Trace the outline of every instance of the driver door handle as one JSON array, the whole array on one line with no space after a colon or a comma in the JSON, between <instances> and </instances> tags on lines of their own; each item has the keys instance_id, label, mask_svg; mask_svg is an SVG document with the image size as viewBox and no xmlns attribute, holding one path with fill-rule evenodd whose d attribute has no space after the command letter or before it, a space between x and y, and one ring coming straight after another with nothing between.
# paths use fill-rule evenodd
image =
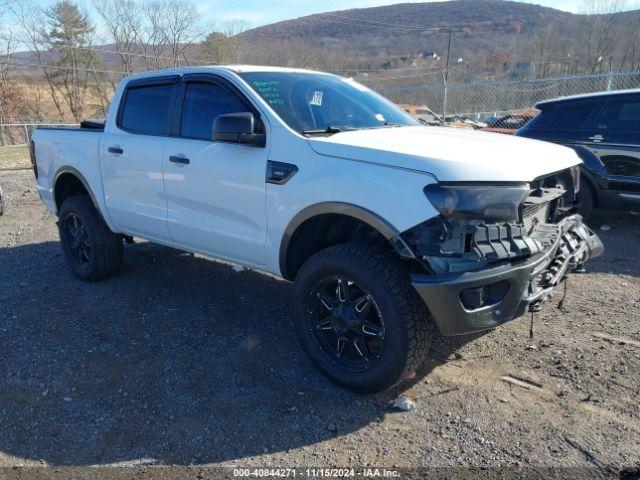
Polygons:
<instances>
[{"instance_id":1,"label":"driver door handle","mask_svg":"<svg viewBox=\"0 0 640 480\"><path fill-rule=\"evenodd\" d=\"M173 155L169 157L169 161L173 163L176 163L186 165L190 164L190 160L187 158L180 156L173 156Z\"/></svg>"},{"instance_id":2,"label":"driver door handle","mask_svg":"<svg viewBox=\"0 0 640 480\"><path fill-rule=\"evenodd\" d=\"M123 149L118 146L112 146L108 147L108 152L114 155L119 155L123 154Z\"/></svg>"}]
</instances>

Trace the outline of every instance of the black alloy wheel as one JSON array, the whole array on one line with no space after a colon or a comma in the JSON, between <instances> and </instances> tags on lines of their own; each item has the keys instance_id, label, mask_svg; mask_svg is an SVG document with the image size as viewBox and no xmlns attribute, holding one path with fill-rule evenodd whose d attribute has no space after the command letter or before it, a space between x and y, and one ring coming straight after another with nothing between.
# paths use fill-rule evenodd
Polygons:
<instances>
[{"instance_id":1,"label":"black alloy wheel","mask_svg":"<svg viewBox=\"0 0 640 480\"><path fill-rule=\"evenodd\" d=\"M63 252L68 263L74 273L80 278L91 281L96 281L108 278L117 274L122 263L123 253L123 240L122 236L111 231L105 223L87 195L79 195L65 199L58 213L58 226Z\"/></svg>"},{"instance_id":2,"label":"black alloy wheel","mask_svg":"<svg viewBox=\"0 0 640 480\"><path fill-rule=\"evenodd\" d=\"M74 213L70 213L65 217L63 230L65 237L65 244L68 250L70 258L81 267L87 266L91 261L91 243L85 226L79 216Z\"/></svg>"},{"instance_id":3,"label":"black alloy wheel","mask_svg":"<svg viewBox=\"0 0 640 480\"><path fill-rule=\"evenodd\" d=\"M309 329L314 331L314 337L323 352L335 365L350 371L364 371L373 367L383 353L385 341L385 330L383 317L373 297L362 286L345 276L331 275L319 279L310 291L307 306Z\"/></svg>"},{"instance_id":4,"label":"black alloy wheel","mask_svg":"<svg viewBox=\"0 0 640 480\"><path fill-rule=\"evenodd\" d=\"M374 393L388 389L415 371L423 363L431 338L430 331L431 319L426 306L411 283L409 272L392 252L379 246L360 242L346 242L327 247L308 258L296 274L294 296L295 328L302 345L314 365L331 380L358 393Z\"/></svg>"}]
</instances>

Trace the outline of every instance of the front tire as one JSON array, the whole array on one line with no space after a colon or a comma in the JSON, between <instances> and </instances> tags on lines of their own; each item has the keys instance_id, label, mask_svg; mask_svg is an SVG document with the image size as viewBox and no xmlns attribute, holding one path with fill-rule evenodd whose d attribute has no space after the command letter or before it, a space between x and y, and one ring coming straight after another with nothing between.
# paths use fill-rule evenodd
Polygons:
<instances>
[{"instance_id":1,"label":"front tire","mask_svg":"<svg viewBox=\"0 0 640 480\"><path fill-rule=\"evenodd\" d=\"M58 226L62 248L66 259L74 274L85 280L92 281L102 280L115 275L119 272L122 263L123 253L123 241L122 236L111 232L93 205L89 197L83 195L67 198L63 203L59 212Z\"/></svg>"},{"instance_id":2,"label":"front tire","mask_svg":"<svg viewBox=\"0 0 640 480\"><path fill-rule=\"evenodd\" d=\"M377 247L362 243L344 243L329 247L317 253L307 260L296 277L295 288L295 303L296 329L303 347L317 368L334 382L360 393L374 393L388 389L416 370L424 359L431 339L431 321L426 307L410 283L408 273L394 256Z\"/></svg>"}]
</instances>

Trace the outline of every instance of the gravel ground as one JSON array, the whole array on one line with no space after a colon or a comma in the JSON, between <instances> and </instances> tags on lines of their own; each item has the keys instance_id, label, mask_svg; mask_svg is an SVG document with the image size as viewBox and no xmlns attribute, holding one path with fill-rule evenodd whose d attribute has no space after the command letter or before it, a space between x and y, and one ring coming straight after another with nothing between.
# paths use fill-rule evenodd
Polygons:
<instances>
[{"instance_id":1,"label":"gravel ground","mask_svg":"<svg viewBox=\"0 0 640 480\"><path fill-rule=\"evenodd\" d=\"M395 391L375 396L358 396L333 385L315 371L298 344L292 327L291 284L251 271L236 272L229 265L144 242L126 246L124 272L116 278L96 284L84 283L71 275L60 252L54 218L40 205L31 172L0 172L0 182L7 198L7 212L0 219L0 467L126 465L152 469L152 465L201 466L386 466L392 468L437 467L568 467L577 471L596 467L631 478L640 466L640 260L640 215L599 213L592 222L606 245L606 255L588 264L588 273L570 276L564 309L557 309L560 291L535 318L535 337L530 340L528 316L482 335L436 339L420 375ZM389 406L399 392L416 403L416 409L405 413Z\"/></svg>"}]
</instances>

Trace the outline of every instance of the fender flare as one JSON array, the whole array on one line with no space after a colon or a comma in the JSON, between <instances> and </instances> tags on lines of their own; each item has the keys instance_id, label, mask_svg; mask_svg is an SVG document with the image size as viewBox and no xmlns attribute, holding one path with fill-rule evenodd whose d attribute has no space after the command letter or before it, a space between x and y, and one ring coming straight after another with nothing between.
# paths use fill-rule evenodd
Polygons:
<instances>
[{"instance_id":1,"label":"fender flare","mask_svg":"<svg viewBox=\"0 0 640 480\"><path fill-rule=\"evenodd\" d=\"M399 231L383 218L375 213L365 208L352 204L340 202L323 202L306 207L298 212L290 221L285 230L280 244L279 257L279 265L281 274L284 278L288 278L286 263L288 250L290 242L297 229L306 221L314 217L325 214L338 214L354 218L366 224L378 232L389 241L399 255L404 258L411 259L415 258L413 252L402 238Z\"/></svg>"},{"instance_id":2,"label":"fender flare","mask_svg":"<svg viewBox=\"0 0 640 480\"><path fill-rule=\"evenodd\" d=\"M100 207L94 194L89 185L89 183L79 170L73 167L69 166L63 166L58 169L55 174L53 178L52 187L54 199L56 206L56 210L59 208L57 208L58 202L56 196L56 186L59 179L62 175L66 174L70 174L74 176L81 182L85 189L88 193L93 204L95 209L102 215ZM56 211L56 215L58 212Z\"/></svg>"}]
</instances>

